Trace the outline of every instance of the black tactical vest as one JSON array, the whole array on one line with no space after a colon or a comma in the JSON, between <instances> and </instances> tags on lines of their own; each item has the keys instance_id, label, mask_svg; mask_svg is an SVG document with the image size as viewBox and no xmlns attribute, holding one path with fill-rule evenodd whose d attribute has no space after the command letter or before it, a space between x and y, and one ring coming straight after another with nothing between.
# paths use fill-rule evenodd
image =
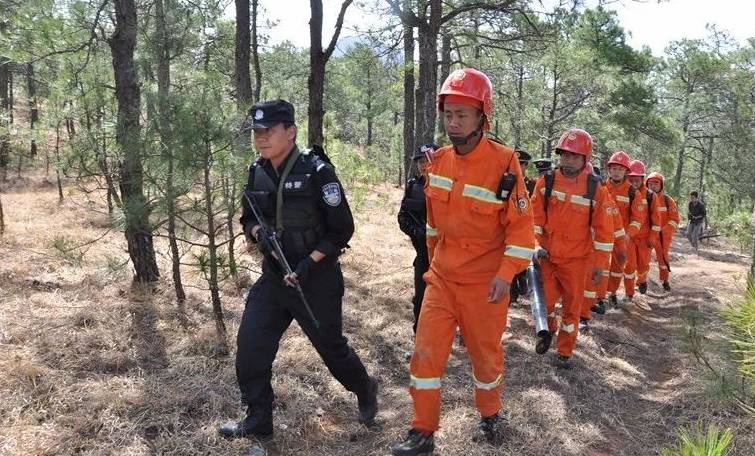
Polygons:
<instances>
[{"instance_id":1,"label":"black tactical vest","mask_svg":"<svg viewBox=\"0 0 755 456\"><path fill-rule=\"evenodd\" d=\"M281 212L281 221L277 224L277 195L279 187L263 168L261 161L255 162L251 170L254 174L252 193L269 227L276 230L285 254L292 266L313 251L326 231L324 220L318 205L321 191L317 176L317 166L323 163L316 157L308 154L300 154L281 187L283 204Z\"/></svg>"},{"instance_id":2,"label":"black tactical vest","mask_svg":"<svg viewBox=\"0 0 755 456\"><path fill-rule=\"evenodd\" d=\"M420 222L425 223L426 221L426 198L424 190L424 179L418 177L411 180L409 190L404 200L405 208L418 218Z\"/></svg>"}]
</instances>

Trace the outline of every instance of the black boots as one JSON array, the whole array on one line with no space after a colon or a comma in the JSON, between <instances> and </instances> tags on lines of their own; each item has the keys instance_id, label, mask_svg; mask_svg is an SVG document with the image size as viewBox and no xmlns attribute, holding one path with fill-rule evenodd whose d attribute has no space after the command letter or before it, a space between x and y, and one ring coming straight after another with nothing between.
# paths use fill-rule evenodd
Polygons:
<instances>
[{"instance_id":1,"label":"black boots","mask_svg":"<svg viewBox=\"0 0 755 456\"><path fill-rule=\"evenodd\" d=\"M368 390L357 395L359 412L359 422L368 426L374 424L374 420L378 410L378 403L377 399L378 387L378 383L376 379L371 377Z\"/></svg>"},{"instance_id":2,"label":"black boots","mask_svg":"<svg viewBox=\"0 0 755 456\"><path fill-rule=\"evenodd\" d=\"M474 429L472 440L476 442L485 442L493 444L497 444L500 443L501 437L501 433L499 427L500 418L497 413L489 417L482 417Z\"/></svg>"},{"instance_id":3,"label":"black boots","mask_svg":"<svg viewBox=\"0 0 755 456\"><path fill-rule=\"evenodd\" d=\"M617 297L615 293L614 293L609 296L609 301L610 305L614 308L617 308L618 306L618 301Z\"/></svg>"},{"instance_id":4,"label":"black boots","mask_svg":"<svg viewBox=\"0 0 755 456\"><path fill-rule=\"evenodd\" d=\"M571 357L563 356L564 355L555 354L555 356L553 359L553 365L558 368L563 369L572 369L572 362Z\"/></svg>"},{"instance_id":5,"label":"black boots","mask_svg":"<svg viewBox=\"0 0 755 456\"><path fill-rule=\"evenodd\" d=\"M220 435L227 438L232 438L255 437L261 440L272 439L273 432L272 407L252 408L250 407L245 418L237 423L229 423L222 426L218 429Z\"/></svg>"},{"instance_id":6,"label":"black boots","mask_svg":"<svg viewBox=\"0 0 755 456\"><path fill-rule=\"evenodd\" d=\"M604 315L606 312L606 305L605 301L601 299L596 304L591 307L591 311L601 315Z\"/></svg>"},{"instance_id":7,"label":"black boots","mask_svg":"<svg viewBox=\"0 0 755 456\"><path fill-rule=\"evenodd\" d=\"M589 320L585 318L580 318L579 327L579 331L580 333L584 333L588 332L590 328L589 325Z\"/></svg>"},{"instance_id":8,"label":"black boots","mask_svg":"<svg viewBox=\"0 0 755 456\"><path fill-rule=\"evenodd\" d=\"M663 290L667 292L671 291L671 289L670 285L668 281L664 281L662 285L663 286Z\"/></svg>"},{"instance_id":9,"label":"black boots","mask_svg":"<svg viewBox=\"0 0 755 456\"><path fill-rule=\"evenodd\" d=\"M639 283L637 287L639 292L642 294L646 294L647 290L647 284L646 282L644 283Z\"/></svg>"},{"instance_id":10,"label":"black boots","mask_svg":"<svg viewBox=\"0 0 755 456\"><path fill-rule=\"evenodd\" d=\"M392 456L432 456L434 449L434 441L433 434L426 435L416 430L412 429L404 440L392 446L391 450Z\"/></svg>"}]
</instances>

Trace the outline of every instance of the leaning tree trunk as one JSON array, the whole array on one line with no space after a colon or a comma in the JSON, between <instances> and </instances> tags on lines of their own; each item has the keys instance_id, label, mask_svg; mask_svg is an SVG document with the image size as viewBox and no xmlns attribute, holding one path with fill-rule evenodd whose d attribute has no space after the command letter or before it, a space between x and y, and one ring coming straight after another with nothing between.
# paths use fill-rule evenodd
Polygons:
<instances>
[{"instance_id":1,"label":"leaning tree trunk","mask_svg":"<svg viewBox=\"0 0 755 456\"><path fill-rule=\"evenodd\" d=\"M404 59L403 77L404 105L403 127L404 169L404 183L409 179L413 162L412 157L414 153L415 143L414 131L415 119L414 106L415 108L415 100L414 96L415 86L414 51L415 50L414 37L414 27L404 19L403 29L404 37L403 43ZM404 7L405 9L410 6L412 0L405 0Z\"/></svg>"},{"instance_id":2,"label":"leaning tree trunk","mask_svg":"<svg viewBox=\"0 0 755 456\"><path fill-rule=\"evenodd\" d=\"M163 158L167 161L166 186L165 193L167 217L167 232L172 263L172 276L178 309L183 319L185 315L185 304L186 297L182 282L180 267L180 255L176 235L176 191L174 182L175 166L175 153L173 140L170 92L171 77L170 58L170 43L167 28L165 0L155 0L156 30L158 47L157 52L157 74L158 96L157 104L159 121L159 133L161 138Z\"/></svg>"},{"instance_id":3,"label":"leaning tree trunk","mask_svg":"<svg viewBox=\"0 0 755 456\"><path fill-rule=\"evenodd\" d=\"M134 266L135 274L134 280L138 282L155 282L159 277L159 271L157 266L150 223L149 222L150 208L143 191L143 169L139 119L140 115L140 92L134 60L134 54L137 38L137 14L135 0L114 0L115 10L115 30L109 41L113 63L118 113L117 112L116 140L122 150L122 159L120 165L120 186L125 222L125 236L127 241L129 254Z\"/></svg>"}]
</instances>

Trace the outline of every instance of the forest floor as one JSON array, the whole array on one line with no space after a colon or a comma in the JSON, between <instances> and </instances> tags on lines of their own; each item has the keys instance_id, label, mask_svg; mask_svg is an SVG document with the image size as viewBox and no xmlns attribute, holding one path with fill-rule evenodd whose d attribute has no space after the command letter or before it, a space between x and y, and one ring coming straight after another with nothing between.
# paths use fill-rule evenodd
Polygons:
<instances>
[{"instance_id":1,"label":"forest floor","mask_svg":"<svg viewBox=\"0 0 755 456\"><path fill-rule=\"evenodd\" d=\"M228 358L214 356L215 333L208 293L200 275L186 267L188 327L183 327L174 302L168 257L159 257L163 277L151 291L132 286L123 235L112 226L102 202L87 202L83 193L69 186L60 205L55 186L42 175L34 175L3 186L7 229L0 246L0 455L112 454L247 455L255 445L247 440L228 441L218 437L216 426L242 415L235 378L234 350ZM505 441L500 447L472 444L469 437L476 421L470 364L465 350L455 345L445 374L441 428L436 437L436 455L653 455L676 441L676 430L702 421L732 428L735 434L731 455L755 455L755 423L712 392L708 371L688 352L685 334L691 317L699 323L714 369L727 363L718 347L724 343L723 323L717 311L742 293L748 261L721 241L704 245L697 257L680 236L673 241L671 293L662 293L654 265L648 293L623 310L614 309L594 319L591 333L579 337L574 370L558 371L534 351L533 330L527 302L512 305L506 334ZM285 335L274 368L273 382L277 397L274 440L263 445L270 455L387 455L390 444L405 435L411 415L406 354L411 348L412 248L398 228L395 215L402 191L386 185L372 190L356 210L357 232L343 261L347 289L344 304L345 331L352 345L381 384L378 425L370 430L356 423L356 399L333 379L295 323ZM230 346L234 346L246 289L229 282L223 286L222 295ZM253 258L243 255L251 270L258 269ZM167 251L161 238L157 250Z\"/></svg>"}]
</instances>

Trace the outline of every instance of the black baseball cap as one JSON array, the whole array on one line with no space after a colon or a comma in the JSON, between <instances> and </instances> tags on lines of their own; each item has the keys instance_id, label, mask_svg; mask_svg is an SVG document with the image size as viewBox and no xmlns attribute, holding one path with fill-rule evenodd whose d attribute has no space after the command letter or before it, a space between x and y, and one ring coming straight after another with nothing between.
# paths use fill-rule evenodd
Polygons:
<instances>
[{"instance_id":1,"label":"black baseball cap","mask_svg":"<svg viewBox=\"0 0 755 456\"><path fill-rule=\"evenodd\" d=\"M281 99L258 102L252 106L249 113L250 125L250 129L264 129L271 128L280 123L295 123L295 113L294 106L287 101Z\"/></svg>"},{"instance_id":2,"label":"black baseball cap","mask_svg":"<svg viewBox=\"0 0 755 456\"><path fill-rule=\"evenodd\" d=\"M414 160L418 160L423 158L427 158L428 154L431 154L439 148L436 144L423 144L418 146L412 158Z\"/></svg>"}]
</instances>

